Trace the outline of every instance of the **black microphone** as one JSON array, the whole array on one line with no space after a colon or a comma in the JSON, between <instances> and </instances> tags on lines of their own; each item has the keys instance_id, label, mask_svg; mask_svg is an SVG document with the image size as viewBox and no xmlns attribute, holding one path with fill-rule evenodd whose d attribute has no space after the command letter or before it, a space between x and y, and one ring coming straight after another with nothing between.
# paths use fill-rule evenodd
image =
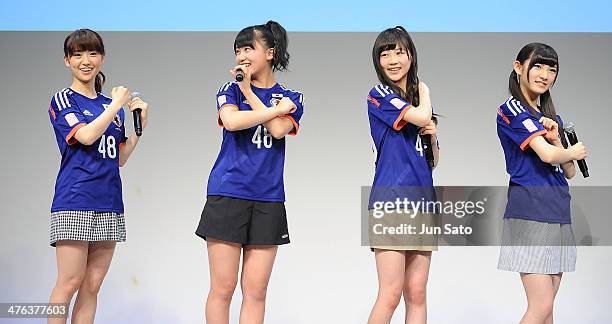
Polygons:
<instances>
[{"instance_id":1,"label":"black microphone","mask_svg":"<svg viewBox=\"0 0 612 324\"><path fill-rule=\"evenodd\" d=\"M138 108L132 111L133 115L134 125L135 132L137 136L141 136L142 134L142 128L141 115L142 109ZM141 97L141 94L137 92L132 92L129 97L130 102L131 101L137 97Z\"/></svg>"},{"instance_id":2,"label":"black microphone","mask_svg":"<svg viewBox=\"0 0 612 324\"><path fill-rule=\"evenodd\" d=\"M565 124L563 129L569 141L570 145L574 145L579 142L576 134L575 132L574 125L572 122L568 122L570 123ZM586 161L583 159L577 161L580 170L583 175L584 179L585 178L589 177L588 167L587 166Z\"/></svg>"},{"instance_id":3,"label":"black microphone","mask_svg":"<svg viewBox=\"0 0 612 324\"><path fill-rule=\"evenodd\" d=\"M430 168L434 169L435 160L434 162L433 148L431 142L431 137L430 133L425 135L419 135L421 139L422 146L424 147L426 160ZM432 116L432 120L437 126L437 118L434 116Z\"/></svg>"},{"instance_id":4,"label":"black microphone","mask_svg":"<svg viewBox=\"0 0 612 324\"><path fill-rule=\"evenodd\" d=\"M236 70L236 74L235 79L238 83L239 82L243 81L244 77L244 72L240 68Z\"/></svg>"}]
</instances>

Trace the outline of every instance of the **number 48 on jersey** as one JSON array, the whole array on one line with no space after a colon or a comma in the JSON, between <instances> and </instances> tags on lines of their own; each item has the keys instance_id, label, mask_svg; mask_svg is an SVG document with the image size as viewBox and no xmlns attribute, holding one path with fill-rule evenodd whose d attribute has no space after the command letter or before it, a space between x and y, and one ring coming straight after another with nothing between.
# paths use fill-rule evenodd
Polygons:
<instances>
[{"instance_id":1,"label":"number 48 on jersey","mask_svg":"<svg viewBox=\"0 0 612 324\"><path fill-rule=\"evenodd\" d=\"M253 135L252 139L252 143L253 143L258 146L257 147L259 150L262 146L262 145L266 148L270 148L272 147L273 139L271 135L267 129L261 125L258 125L258 126Z\"/></svg>"},{"instance_id":2,"label":"number 48 on jersey","mask_svg":"<svg viewBox=\"0 0 612 324\"><path fill-rule=\"evenodd\" d=\"M113 135L105 136L107 135L102 135L98 148L98 152L102 153L103 159L107 157L113 159L116 157L116 141Z\"/></svg>"}]
</instances>

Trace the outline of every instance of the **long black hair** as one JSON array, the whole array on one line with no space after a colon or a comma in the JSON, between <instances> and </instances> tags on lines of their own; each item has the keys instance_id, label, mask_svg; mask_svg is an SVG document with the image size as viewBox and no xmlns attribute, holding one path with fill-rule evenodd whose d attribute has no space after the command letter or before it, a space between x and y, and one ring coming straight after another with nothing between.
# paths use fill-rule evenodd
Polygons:
<instances>
[{"instance_id":1,"label":"long black hair","mask_svg":"<svg viewBox=\"0 0 612 324\"><path fill-rule=\"evenodd\" d=\"M288 68L290 55L287 50L288 44L288 40L286 31L278 22L272 21L268 21L267 24L250 26L243 29L239 32L235 39L234 46L234 51L243 47L249 47L254 49L254 45L256 40L260 41L267 49L271 48L274 49L272 64L273 71L284 71Z\"/></svg>"},{"instance_id":2,"label":"long black hair","mask_svg":"<svg viewBox=\"0 0 612 324\"><path fill-rule=\"evenodd\" d=\"M528 72L537 64L544 64L552 67L556 67L557 71L557 78L559 69L558 56L556 52L551 46L540 43L531 43L524 46L519 52L516 58L517 61L523 64L529 59ZM534 117L538 115L535 107L531 107L521 91L518 74L513 70L509 77L509 90L512 96L517 99L526 106L529 111ZM550 94L550 90L548 90L540 95L540 110L542 115L559 123L554 105ZM527 71L527 79L529 80L529 75Z\"/></svg>"},{"instance_id":3,"label":"long black hair","mask_svg":"<svg viewBox=\"0 0 612 324\"><path fill-rule=\"evenodd\" d=\"M84 51L96 51L101 55L105 55L104 45L101 36L95 31L88 29L79 29L66 36L64 43L64 54L66 58L71 57L74 53ZM102 92L102 87L105 81L105 75L100 71L95 78L95 92Z\"/></svg>"},{"instance_id":4,"label":"long black hair","mask_svg":"<svg viewBox=\"0 0 612 324\"><path fill-rule=\"evenodd\" d=\"M416 48L408 32L401 26L397 26L385 30L378 35L374 44L372 52L372 57L376 73L380 82L389 87L396 93L414 106L419 106L419 90L418 92L419 79L417 75L418 69ZM380 63L380 56L383 51L391 50L401 46L406 50L411 62L407 77L407 82L406 91L395 85L391 79L389 79Z\"/></svg>"}]
</instances>

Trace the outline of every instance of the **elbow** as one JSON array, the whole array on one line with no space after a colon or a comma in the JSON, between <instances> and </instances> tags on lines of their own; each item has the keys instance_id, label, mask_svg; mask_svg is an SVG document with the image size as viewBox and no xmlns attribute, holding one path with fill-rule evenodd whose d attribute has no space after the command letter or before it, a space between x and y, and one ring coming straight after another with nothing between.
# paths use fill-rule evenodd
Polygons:
<instances>
[{"instance_id":1,"label":"elbow","mask_svg":"<svg viewBox=\"0 0 612 324\"><path fill-rule=\"evenodd\" d=\"M550 164L554 163L553 162L552 156L550 154L544 153L546 154L539 155L540 158L542 162Z\"/></svg>"},{"instance_id":2,"label":"elbow","mask_svg":"<svg viewBox=\"0 0 612 324\"><path fill-rule=\"evenodd\" d=\"M118 163L119 167L122 167L126 164L127 160L124 155L123 149L120 145L119 150L119 156Z\"/></svg>"},{"instance_id":3,"label":"elbow","mask_svg":"<svg viewBox=\"0 0 612 324\"><path fill-rule=\"evenodd\" d=\"M419 121L419 125L416 126L423 127L429 125L432 119L432 113L431 109L427 109L429 110L425 110L420 116Z\"/></svg>"},{"instance_id":4,"label":"elbow","mask_svg":"<svg viewBox=\"0 0 612 324\"><path fill-rule=\"evenodd\" d=\"M232 121L228 119L229 120L223 120L223 127L229 131L234 131L238 130L236 126Z\"/></svg>"},{"instance_id":5,"label":"elbow","mask_svg":"<svg viewBox=\"0 0 612 324\"><path fill-rule=\"evenodd\" d=\"M412 115L408 113L404 116L404 120L408 122L413 124L418 127L423 127L428 125L431 121L432 116L431 111L420 111L416 114L412 114Z\"/></svg>"},{"instance_id":6,"label":"elbow","mask_svg":"<svg viewBox=\"0 0 612 324\"><path fill-rule=\"evenodd\" d=\"M87 146L93 145L100 137L95 137L90 134L89 130L85 131L84 127L80 130L75 134L74 133L74 138L80 143Z\"/></svg>"},{"instance_id":7,"label":"elbow","mask_svg":"<svg viewBox=\"0 0 612 324\"><path fill-rule=\"evenodd\" d=\"M229 131L234 131L239 130L235 118L231 118L234 117L233 112L231 111L226 111L230 109L226 109L222 111L221 112L219 116L220 125Z\"/></svg>"},{"instance_id":8,"label":"elbow","mask_svg":"<svg viewBox=\"0 0 612 324\"><path fill-rule=\"evenodd\" d=\"M126 153L126 149L125 149L124 145L120 145L119 150L119 156L118 163L120 168L125 166L126 165L130 155L129 153Z\"/></svg>"},{"instance_id":9,"label":"elbow","mask_svg":"<svg viewBox=\"0 0 612 324\"><path fill-rule=\"evenodd\" d=\"M275 128L271 129L269 131L273 138L274 138L278 140L282 139L287 134L283 131Z\"/></svg>"},{"instance_id":10,"label":"elbow","mask_svg":"<svg viewBox=\"0 0 612 324\"><path fill-rule=\"evenodd\" d=\"M421 116L412 121L413 124L418 127L422 127L426 126L430 123L431 119L431 115L428 116Z\"/></svg>"},{"instance_id":11,"label":"elbow","mask_svg":"<svg viewBox=\"0 0 612 324\"><path fill-rule=\"evenodd\" d=\"M550 163L551 161L551 160L550 156L546 155L540 155L540 160L542 160L542 162L546 163Z\"/></svg>"},{"instance_id":12,"label":"elbow","mask_svg":"<svg viewBox=\"0 0 612 324\"><path fill-rule=\"evenodd\" d=\"M78 142L84 145L89 146L94 144L97 139L93 138L89 136L83 136L79 138L76 138Z\"/></svg>"}]
</instances>

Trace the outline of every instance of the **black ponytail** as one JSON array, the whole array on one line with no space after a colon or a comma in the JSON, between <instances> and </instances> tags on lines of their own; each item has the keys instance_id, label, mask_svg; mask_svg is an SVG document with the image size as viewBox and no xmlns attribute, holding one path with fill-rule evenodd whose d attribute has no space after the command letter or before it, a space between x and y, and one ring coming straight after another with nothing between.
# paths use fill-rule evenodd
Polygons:
<instances>
[{"instance_id":1,"label":"black ponytail","mask_svg":"<svg viewBox=\"0 0 612 324\"><path fill-rule=\"evenodd\" d=\"M99 93L101 93L102 92L102 88L105 82L106 77L105 76L101 71L96 75L95 82L95 91Z\"/></svg>"},{"instance_id":2,"label":"black ponytail","mask_svg":"<svg viewBox=\"0 0 612 324\"><path fill-rule=\"evenodd\" d=\"M289 64L289 60L290 56L287 50L288 46L288 40L286 30L277 22L273 21L269 21L264 25L271 31L274 41L274 56L272 64L274 70L281 71L286 71Z\"/></svg>"},{"instance_id":3,"label":"black ponytail","mask_svg":"<svg viewBox=\"0 0 612 324\"><path fill-rule=\"evenodd\" d=\"M288 69L290 55L287 50L288 44L288 39L286 31L278 22L272 21L268 21L266 24L247 27L240 31L236 37L234 44L234 50L246 46L254 48L255 40L259 40L266 48L274 48L274 53L272 63L273 71L284 71Z\"/></svg>"}]
</instances>

